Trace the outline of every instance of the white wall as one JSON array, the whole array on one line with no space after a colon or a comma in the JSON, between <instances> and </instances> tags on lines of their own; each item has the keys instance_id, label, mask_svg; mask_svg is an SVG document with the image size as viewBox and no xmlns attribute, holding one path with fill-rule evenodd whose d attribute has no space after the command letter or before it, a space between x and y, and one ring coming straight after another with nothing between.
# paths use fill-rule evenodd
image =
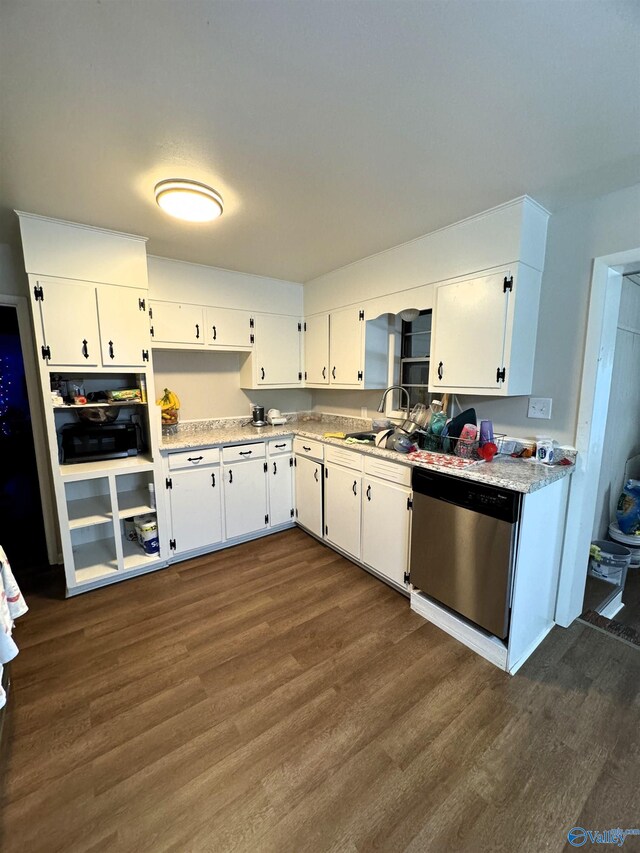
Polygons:
<instances>
[{"instance_id":1,"label":"white wall","mask_svg":"<svg viewBox=\"0 0 640 853\"><path fill-rule=\"evenodd\" d=\"M247 391L240 389L239 366L241 357L239 353L230 352L184 351L156 350L153 355L155 386L155 400L160 397L164 388L170 388L179 396L181 403L181 420L195 420L228 417L241 417L249 415L251 403L264 405L266 409L273 407L285 412L311 409L311 392L299 389Z\"/></svg>"},{"instance_id":2,"label":"white wall","mask_svg":"<svg viewBox=\"0 0 640 853\"><path fill-rule=\"evenodd\" d=\"M11 245L4 243L0 243L0 294L15 296L26 296L28 291L28 282L24 267L16 257L16 253L14 249Z\"/></svg>"},{"instance_id":3,"label":"white wall","mask_svg":"<svg viewBox=\"0 0 640 853\"><path fill-rule=\"evenodd\" d=\"M625 278L623 283L608 413L592 538L607 538L609 522L614 520L617 500L623 485L625 463L630 457L640 453L640 285Z\"/></svg>"}]
</instances>

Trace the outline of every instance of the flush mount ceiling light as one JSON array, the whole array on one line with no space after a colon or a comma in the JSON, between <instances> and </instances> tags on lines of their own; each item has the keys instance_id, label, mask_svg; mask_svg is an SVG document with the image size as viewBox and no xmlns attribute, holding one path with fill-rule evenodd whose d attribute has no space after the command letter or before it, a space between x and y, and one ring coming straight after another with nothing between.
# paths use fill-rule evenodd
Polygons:
<instances>
[{"instance_id":1,"label":"flush mount ceiling light","mask_svg":"<svg viewBox=\"0 0 640 853\"><path fill-rule=\"evenodd\" d=\"M399 317L406 322L414 322L419 316L421 312L417 309L406 309L398 313Z\"/></svg>"},{"instance_id":2,"label":"flush mount ceiling light","mask_svg":"<svg viewBox=\"0 0 640 853\"><path fill-rule=\"evenodd\" d=\"M214 189L198 182L184 179L167 179L155 184L155 197L158 204L165 212L174 217L193 222L203 222L210 221L220 216L223 211L223 200L221 195Z\"/></svg>"}]
</instances>

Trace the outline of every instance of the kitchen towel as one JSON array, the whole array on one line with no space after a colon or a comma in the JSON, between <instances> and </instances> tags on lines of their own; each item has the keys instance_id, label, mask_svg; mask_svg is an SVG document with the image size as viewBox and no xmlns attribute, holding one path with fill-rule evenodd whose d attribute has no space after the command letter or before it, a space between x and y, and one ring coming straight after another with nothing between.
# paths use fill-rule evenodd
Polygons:
<instances>
[{"instance_id":1,"label":"kitchen towel","mask_svg":"<svg viewBox=\"0 0 640 853\"><path fill-rule=\"evenodd\" d=\"M28 608L13 574L4 550L0 546L0 709L6 702L6 694L1 685L2 677L2 665L12 660L18 653L18 648L11 635L15 619L27 612Z\"/></svg>"}]
</instances>

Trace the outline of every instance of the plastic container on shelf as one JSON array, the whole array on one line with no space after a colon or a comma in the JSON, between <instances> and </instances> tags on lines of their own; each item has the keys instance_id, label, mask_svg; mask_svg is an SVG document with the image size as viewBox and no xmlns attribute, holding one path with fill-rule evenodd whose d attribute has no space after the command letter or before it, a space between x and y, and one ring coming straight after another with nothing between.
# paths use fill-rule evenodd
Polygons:
<instances>
[{"instance_id":1,"label":"plastic container on shelf","mask_svg":"<svg viewBox=\"0 0 640 853\"><path fill-rule=\"evenodd\" d=\"M616 585L621 584L631 561L631 551L625 546L606 540L593 540L591 544L592 548L589 564L589 574Z\"/></svg>"}]
</instances>

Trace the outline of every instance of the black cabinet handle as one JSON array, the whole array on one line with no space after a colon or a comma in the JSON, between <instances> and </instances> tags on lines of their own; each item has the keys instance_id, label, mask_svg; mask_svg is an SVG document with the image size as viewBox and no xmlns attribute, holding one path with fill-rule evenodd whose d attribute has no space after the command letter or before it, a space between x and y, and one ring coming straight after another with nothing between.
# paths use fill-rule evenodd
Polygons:
<instances>
[{"instance_id":1,"label":"black cabinet handle","mask_svg":"<svg viewBox=\"0 0 640 853\"><path fill-rule=\"evenodd\" d=\"M199 324L195 324L196 332L196 339L199 339L200 335Z\"/></svg>"},{"instance_id":2,"label":"black cabinet handle","mask_svg":"<svg viewBox=\"0 0 640 853\"><path fill-rule=\"evenodd\" d=\"M248 451L239 451L239 455L243 456L247 456L252 454L252 451L250 450Z\"/></svg>"},{"instance_id":3,"label":"black cabinet handle","mask_svg":"<svg viewBox=\"0 0 640 853\"><path fill-rule=\"evenodd\" d=\"M437 372L438 376L438 377L441 381L443 377L443 362L441 361L438 366Z\"/></svg>"},{"instance_id":4,"label":"black cabinet handle","mask_svg":"<svg viewBox=\"0 0 640 853\"><path fill-rule=\"evenodd\" d=\"M314 472L314 478L317 483L319 480L318 473L318 469L316 468Z\"/></svg>"},{"instance_id":5,"label":"black cabinet handle","mask_svg":"<svg viewBox=\"0 0 640 853\"><path fill-rule=\"evenodd\" d=\"M280 444L276 444L275 447L277 449L281 449L286 447L286 444L284 443Z\"/></svg>"},{"instance_id":6,"label":"black cabinet handle","mask_svg":"<svg viewBox=\"0 0 640 853\"><path fill-rule=\"evenodd\" d=\"M332 370L332 376L334 380L336 377L336 367L334 366Z\"/></svg>"},{"instance_id":7,"label":"black cabinet handle","mask_svg":"<svg viewBox=\"0 0 640 853\"><path fill-rule=\"evenodd\" d=\"M354 495L357 495L357 487L356 489L357 482L355 479L352 488L352 490Z\"/></svg>"},{"instance_id":8,"label":"black cabinet handle","mask_svg":"<svg viewBox=\"0 0 640 853\"><path fill-rule=\"evenodd\" d=\"M213 327L212 325L213 337L214 342L217 338L217 332L215 324Z\"/></svg>"},{"instance_id":9,"label":"black cabinet handle","mask_svg":"<svg viewBox=\"0 0 640 853\"><path fill-rule=\"evenodd\" d=\"M311 451L311 447L309 446L304 446L303 444L303 450L307 452L309 452Z\"/></svg>"},{"instance_id":10,"label":"black cabinet handle","mask_svg":"<svg viewBox=\"0 0 640 853\"><path fill-rule=\"evenodd\" d=\"M232 470L230 470L229 473L229 483L232 483L233 481L233 477Z\"/></svg>"},{"instance_id":11,"label":"black cabinet handle","mask_svg":"<svg viewBox=\"0 0 640 853\"><path fill-rule=\"evenodd\" d=\"M114 360L114 354L113 341L109 341L108 343L109 349L109 357Z\"/></svg>"},{"instance_id":12,"label":"black cabinet handle","mask_svg":"<svg viewBox=\"0 0 640 853\"><path fill-rule=\"evenodd\" d=\"M261 379L264 380L265 378L265 371L263 367L261 367Z\"/></svg>"},{"instance_id":13,"label":"black cabinet handle","mask_svg":"<svg viewBox=\"0 0 640 853\"><path fill-rule=\"evenodd\" d=\"M277 473L277 466L275 460L273 463L273 472L275 476Z\"/></svg>"},{"instance_id":14,"label":"black cabinet handle","mask_svg":"<svg viewBox=\"0 0 640 853\"><path fill-rule=\"evenodd\" d=\"M326 366L324 366L322 370L322 375L323 379L326 379Z\"/></svg>"},{"instance_id":15,"label":"black cabinet handle","mask_svg":"<svg viewBox=\"0 0 640 853\"><path fill-rule=\"evenodd\" d=\"M371 486L370 484L367 488L366 492L366 496L368 501L371 501Z\"/></svg>"},{"instance_id":16,"label":"black cabinet handle","mask_svg":"<svg viewBox=\"0 0 640 853\"><path fill-rule=\"evenodd\" d=\"M87 359L89 358L88 346L88 342L85 338L82 343L82 352L83 356Z\"/></svg>"},{"instance_id":17,"label":"black cabinet handle","mask_svg":"<svg viewBox=\"0 0 640 853\"><path fill-rule=\"evenodd\" d=\"M215 479L215 473L213 473L211 474L212 482L212 487L215 487L216 484Z\"/></svg>"},{"instance_id":18,"label":"black cabinet handle","mask_svg":"<svg viewBox=\"0 0 640 853\"><path fill-rule=\"evenodd\" d=\"M203 456L199 456L197 457L189 457L188 456L187 461L192 462L197 462L201 461L204 457Z\"/></svg>"}]
</instances>

